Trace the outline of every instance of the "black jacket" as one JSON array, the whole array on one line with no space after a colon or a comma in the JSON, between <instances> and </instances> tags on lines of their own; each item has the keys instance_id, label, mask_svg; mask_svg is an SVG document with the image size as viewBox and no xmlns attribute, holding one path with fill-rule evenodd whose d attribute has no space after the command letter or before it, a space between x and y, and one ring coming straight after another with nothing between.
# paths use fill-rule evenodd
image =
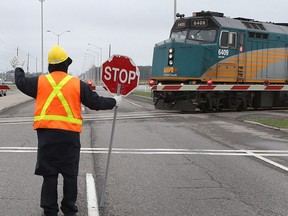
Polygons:
<instances>
[{"instance_id":1,"label":"black jacket","mask_svg":"<svg viewBox=\"0 0 288 216\"><path fill-rule=\"evenodd\" d=\"M80 89L81 103L85 106L93 110L104 110L111 109L115 107L116 103L115 99L109 97L105 97L99 96L96 92L92 91L90 87L84 82L80 80ZM38 81L38 77L26 78L25 75L24 70L20 68L16 68L15 71L15 82L18 89L25 94L32 97L36 100L37 93Z\"/></svg>"},{"instance_id":2,"label":"black jacket","mask_svg":"<svg viewBox=\"0 0 288 216\"><path fill-rule=\"evenodd\" d=\"M59 173L63 173L67 175L77 175L79 167L80 146L80 134L77 132L73 132L64 130L52 129L37 129L38 146L37 157L37 162L35 170L35 175L51 175ZM101 110L112 109L116 104L115 99L108 97L103 97L92 91L88 85L82 81L80 81L80 91L81 103L92 110ZM15 73L15 82L18 89L25 94L36 99L38 84L38 77L26 78L23 69L19 68L16 68Z\"/></svg>"}]
</instances>

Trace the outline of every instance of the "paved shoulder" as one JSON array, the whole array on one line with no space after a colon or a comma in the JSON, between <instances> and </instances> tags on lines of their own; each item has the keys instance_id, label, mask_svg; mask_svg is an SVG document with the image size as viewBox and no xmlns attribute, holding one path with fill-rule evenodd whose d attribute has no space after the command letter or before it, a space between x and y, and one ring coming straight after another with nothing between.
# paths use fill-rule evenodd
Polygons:
<instances>
[{"instance_id":1,"label":"paved shoulder","mask_svg":"<svg viewBox=\"0 0 288 216\"><path fill-rule=\"evenodd\" d=\"M10 107L12 107L22 103L26 102L30 100L32 100L34 99L24 94L18 90L9 90L7 93L7 95L3 97L0 97L0 112Z\"/></svg>"}]
</instances>

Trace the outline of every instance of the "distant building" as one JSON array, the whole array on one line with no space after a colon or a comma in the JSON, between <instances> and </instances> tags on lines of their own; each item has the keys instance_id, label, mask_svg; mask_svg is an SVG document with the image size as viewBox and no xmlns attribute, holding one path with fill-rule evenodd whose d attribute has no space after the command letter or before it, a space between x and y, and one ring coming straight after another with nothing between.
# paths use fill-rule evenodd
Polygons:
<instances>
[{"instance_id":1,"label":"distant building","mask_svg":"<svg viewBox=\"0 0 288 216\"><path fill-rule=\"evenodd\" d=\"M15 81L14 70L10 70L12 71L7 71L4 78L6 82L8 81L14 83L15 83Z\"/></svg>"}]
</instances>

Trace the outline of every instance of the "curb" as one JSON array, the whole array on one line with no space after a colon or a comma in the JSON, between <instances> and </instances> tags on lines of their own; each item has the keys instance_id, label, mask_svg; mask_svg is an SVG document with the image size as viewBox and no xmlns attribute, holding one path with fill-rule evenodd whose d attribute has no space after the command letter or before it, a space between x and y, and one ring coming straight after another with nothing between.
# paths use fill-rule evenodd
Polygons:
<instances>
[{"instance_id":1,"label":"curb","mask_svg":"<svg viewBox=\"0 0 288 216\"><path fill-rule=\"evenodd\" d=\"M21 104L23 104L29 102L34 99L17 90L19 92L9 92L8 91L7 96L3 97L0 98L0 113L2 113L8 110Z\"/></svg>"},{"instance_id":2,"label":"curb","mask_svg":"<svg viewBox=\"0 0 288 216\"><path fill-rule=\"evenodd\" d=\"M284 132L288 132L288 129L286 128L281 128L267 125L257 122L246 120L244 120L244 122L249 123L256 125L257 125L268 128L276 130L279 130Z\"/></svg>"}]
</instances>

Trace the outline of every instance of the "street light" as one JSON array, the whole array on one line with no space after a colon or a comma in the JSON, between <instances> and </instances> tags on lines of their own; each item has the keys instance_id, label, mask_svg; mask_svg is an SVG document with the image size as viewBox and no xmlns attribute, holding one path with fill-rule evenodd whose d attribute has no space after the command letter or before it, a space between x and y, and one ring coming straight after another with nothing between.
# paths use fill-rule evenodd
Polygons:
<instances>
[{"instance_id":1,"label":"street light","mask_svg":"<svg viewBox=\"0 0 288 216\"><path fill-rule=\"evenodd\" d=\"M41 3L41 63L42 75L44 72L44 65L43 50L43 2L46 0L39 0Z\"/></svg>"},{"instance_id":2,"label":"street light","mask_svg":"<svg viewBox=\"0 0 288 216\"><path fill-rule=\"evenodd\" d=\"M96 76L97 84L101 83L100 82L102 73L101 75L100 70L101 65L102 67L102 48L97 46L90 43L87 44L90 46L92 46L100 50L100 61L98 61L99 63L99 67L97 71L97 78Z\"/></svg>"},{"instance_id":3,"label":"street light","mask_svg":"<svg viewBox=\"0 0 288 216\"><path fill-rule=\"evenodd\" d=\"M90 49L85 49L88 51L96 55L97 55L97 59L98 65L97 66L100 67L101 65L99 58L99 53L95 51ZM95 65L96 66L96 62Z\"/></svg>"},{"instance_id":4,"label":"street light","mask_svg":"<svg viewBox=\"0 0 288 216\"><path fill-rule=\"evenodd\" d=\"M177 0L174 0L174 23L176 21L176 17L177 7Z\"/></svg>"},{"instance_id":5,"label":"street light","mask_svg":"<svg viewBox=\"0 0 288 216\"><path fill-rule=\"evenodd\" d=\"M97 84L97 80L96 78L97 74L96 63L95 65L96 60L95 56L90 53L86 52L88 53L85 53L84 59L84 63L83 68L86 63L86 61L87 59L91 61L92 62L92 66L89 68L87 72L85 72L85 78L86 80L90 79L95 81ZM94 69L95 67L95 71ZM98 59L99 61L99 58Z\"/></svg>"},{"instance_id":6,"label":"street light","mask_svg":"<svg viewBox=\"0 0 288 216\"><path fill-rule=\"evenodd\" d=\"M87 49L87 51L90 51L92 53L97 54L98 60L98 65L97 67L95 63L96 71L95 70L96 73L96 84L99 84L100 82L100 70L101 64L99 60L99 53L94 51L94 50Z\"/></svg>"},{"instance_id":7,"label":"street light","mask_svg":"<svg viewBox=\"0 0 288 216\"><path fill-rule=\"evenodd\" d=\"M59 44L59 39L61 35L67 32L70 32L70 30L65 31L59 34L56 33L50 30L47 30L47 32L50 32L54 34L58 37L58 46Z\"/></svg>"},{"instance_id":8,"label":"street light","mask_svg":"<svg viewBox=\"0 0 288 216\"><path fill-rule=\"evenodd\" d=\"M91 46L92 46L100 50L100 64L99 62L100 65L99 66L103 65L102 64L102 48L97 46L90 43L87 44Z\"/></svg>"}]
</instances>

